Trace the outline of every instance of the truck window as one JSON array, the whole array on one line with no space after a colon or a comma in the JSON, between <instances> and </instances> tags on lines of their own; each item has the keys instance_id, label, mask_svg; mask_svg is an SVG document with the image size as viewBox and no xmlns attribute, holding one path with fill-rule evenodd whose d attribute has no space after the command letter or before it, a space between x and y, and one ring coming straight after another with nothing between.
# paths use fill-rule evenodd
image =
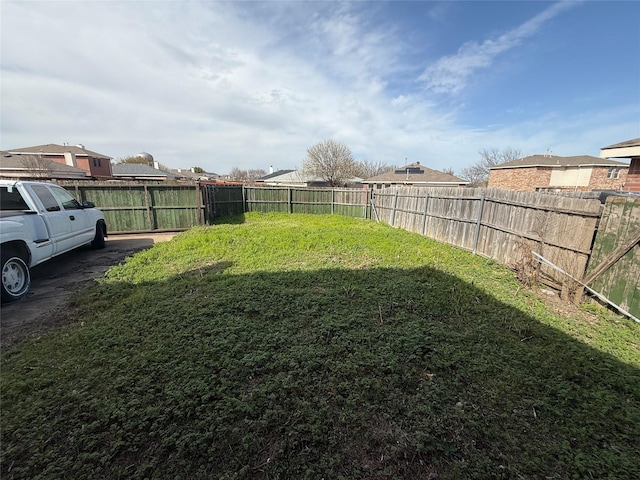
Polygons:
<instances>
[{"instance_id":1,"label":"truck window","mask_svg":"<svg viewBox=\"0 0 640 480\"><path fill-rule=\"evenodd\" d=\"M74 209L78 209L82 207L77 200L68 192L64 189L59 187L50 187L53 193L62 204L65 210Z\"/></svg>"},{"instance_id":2,"label":"truck window","mask_svg":"<svg viewBox=\"0 0 640 480\"><path fill-rule=\"evenodd\" d=\"M24 200L16 188L12 188L12 191L9 191L8 187L0 187L0 210L29 210L29 208Z\"/></svg>"},{"instance_id":3,"label":"truck window","mask_svg":"<svg viewBox=\"0 0 640 480\"><path fill-rule=\"evenodd\" d=\"M33 191L39 199L44 206L47 211L57 211L61 210L59 205L56 199L47 187L39 185L32 186Z\"/></svg>"}]
</instances>

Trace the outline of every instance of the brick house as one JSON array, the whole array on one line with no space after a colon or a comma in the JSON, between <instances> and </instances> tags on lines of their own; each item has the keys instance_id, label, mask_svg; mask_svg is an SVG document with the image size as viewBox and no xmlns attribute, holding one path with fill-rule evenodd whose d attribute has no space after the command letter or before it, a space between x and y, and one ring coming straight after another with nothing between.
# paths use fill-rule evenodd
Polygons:
<instances>
[{"instance_id":1,"label":"brick house","mask_svg":"<svg viewBox=\"0 0 640 480\"><path fill-rule=\"evenodd\" d=\"M453 175L428 168L420 164L420 162L416 162L379 175L365 179L362 182L365 187L379 189L394 186L438 187L466 187L469 182Z\"/></svg>"},{"instance_id":2,"label":"brick house","mask_svg":"<svg viewBox=\"0 0 640 480\"><path fill-rule=\"evenodd\" d=\"M87 172L87 176L97 178L112 178L111 157L107 156L85 149L83 145L70 146L66 145L47 144L36 146L10 150L7 152L14 156L23 155L36 156L43 159L70 166L79 168Z\"/></svg>"},{"instance_id":3,"label":"brick house","mask_svg":"<svg viewBox=\"0 0 640 480\"><path fill-rule=\"evenodd\" d=\"M601 149L600 157L605 158L623 158L631 160L625 183L622 190L632 192L640 192L640 138L630 140L605 147Z\"/></svg>"},{"instance_id":4,"label":"brick house","mask_svg":"<svg viewBox=\"0 0 640 480\"><path fill-rule=\"evenodd\" d=\"M559 191L563 190L574 191L609 190L621 190L626 181L629 168L629 164L623 162L584 155L580 156L563 157L552 155L534 155L528 157L500 164L490 168L488 188L502 189L520 191Z\"/></svg>"}]
</instances>

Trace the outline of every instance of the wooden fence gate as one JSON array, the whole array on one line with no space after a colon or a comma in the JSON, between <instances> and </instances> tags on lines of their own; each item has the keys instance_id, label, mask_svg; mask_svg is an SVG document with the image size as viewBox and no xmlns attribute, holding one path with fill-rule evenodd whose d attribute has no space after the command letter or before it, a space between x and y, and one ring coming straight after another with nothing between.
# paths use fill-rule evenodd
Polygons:
<instances>
[{"instance_id":1,"label":"wooden fence gate","mask_svg":"<svg viewBox=\"0 0 640 480\"><path fill-rule=\"evenodd\" d=\"M593 247L592 253L587 270L582 282L614 303L637 319L640 319L640 197L635 199L611 197L607 199ZM576 304L580 300L582 288L576 294Z\"/></svg>"}]
</instances>

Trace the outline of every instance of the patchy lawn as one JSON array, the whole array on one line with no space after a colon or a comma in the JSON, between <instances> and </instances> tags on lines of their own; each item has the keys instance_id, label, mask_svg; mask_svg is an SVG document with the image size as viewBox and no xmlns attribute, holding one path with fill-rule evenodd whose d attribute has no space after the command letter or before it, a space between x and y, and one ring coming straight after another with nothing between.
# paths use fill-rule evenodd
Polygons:
<instances>
[{"instance_id":1,"label":"patchy lawn","mask_svg":"<svg viewBox=\"0 0 640 480\"><path fill-rule=\"evenodd\" d=\"M1 478L105 478L332 479L640 478L637 450L640 433L640 326L592 306L572 316L560 316L538 295L521 287L508 269L467 252L373 222L333 216L251 214L242 223L196 228L136 255L108 272L104 279L74 299L72 325L2 353L1 380Z\"/></svg>"}]
</instances>

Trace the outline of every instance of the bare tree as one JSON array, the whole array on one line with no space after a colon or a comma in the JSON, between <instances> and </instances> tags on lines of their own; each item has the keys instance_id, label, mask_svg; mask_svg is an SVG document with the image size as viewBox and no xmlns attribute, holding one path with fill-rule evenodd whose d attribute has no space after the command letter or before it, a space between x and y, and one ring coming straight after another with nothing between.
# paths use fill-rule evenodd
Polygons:
<instances>
[{"instance_id":1,"label":"bare tree","mask_svg":"<svg viewBox=\"0 0 640 480\"><path fill-rule=\"evenodd\" d=\"M155 162L151 159L144 157L136 155L137 156L128 156L117 159L116 164L138 164L147 165L155 168ZM172 170L168 166L158 163L158 169L164 171L168 171Z\"/></svg>"},{"instance_id":2,"label":"bare tree","mask_svg":"<svg viewBox=\"0 0 640 480\"><path fill-rule=\"evenodd\" d=\"M364 179L373 177L389 171L394 169L396 167L385 164L381 162L376 162L364 160L357 162L357 167L358 167L356 175Z\"/></svg>"},{"instance_id":3,"label":"bare tree","mask_svg":"<svg viewBox=\"0 0 640 480\"><path fill-rule=\"evenodd\" d=\"M447 168L442 170L442 172L451 175L455 175L454 169L450 167Z\"/></svg>"},{"instance_id":4,"label":"bare tree","mask_svg":"<svg viewBox=\"0 0 640 480\"><path fill-rule=\"evenodd\" d=\"M236 167L233 167L230 172L229 175L230 180L247 183L254 183L260 178L266 175L266 171L262 169L256 169L242 170Z\"/></svg>"},{"instance_id":5,"label":"bare tree","mask_svg":"<svg viewBox=\"0 0 640 480\"><path fill-rule=\"evenodd\" d=\"M479 151L481 158L477 163L463 169L460 174L460 177L470 182L470 186L477 187L482 187L487 185L489 176L490 168L510 161L516 160L521 158L521 154L520 150L509 147L501 151L496 148L490 150L484 149Z\"/></svg>"},{"instance_id":6,"label":"bare tree","mask_svg":"<svg viewBox=\"0 0 640 480\"><path fill-rule=\"evenodd\" d=\"M352 178L358 174L358 165L353 158L350 149L344 144L331 140L325 140L307 149L307 157L303 164L302 171L307 176L311 176L320 178L331 186L341 186L347 183Z\"/></svg>"},{"instance_id":7,"label":"bare tree","mask_svg":"<svg viewBox=\"0 0 640 480\"><path fill-rule=\"evenodd\" d=\"M153 161L151 161L147 158L142 157L138 156L125 156L127 157L122 157L118 159L117 159L116 163L121 164L142 164L149 165L153 166Z\"/></svg>"}]
</instances>

